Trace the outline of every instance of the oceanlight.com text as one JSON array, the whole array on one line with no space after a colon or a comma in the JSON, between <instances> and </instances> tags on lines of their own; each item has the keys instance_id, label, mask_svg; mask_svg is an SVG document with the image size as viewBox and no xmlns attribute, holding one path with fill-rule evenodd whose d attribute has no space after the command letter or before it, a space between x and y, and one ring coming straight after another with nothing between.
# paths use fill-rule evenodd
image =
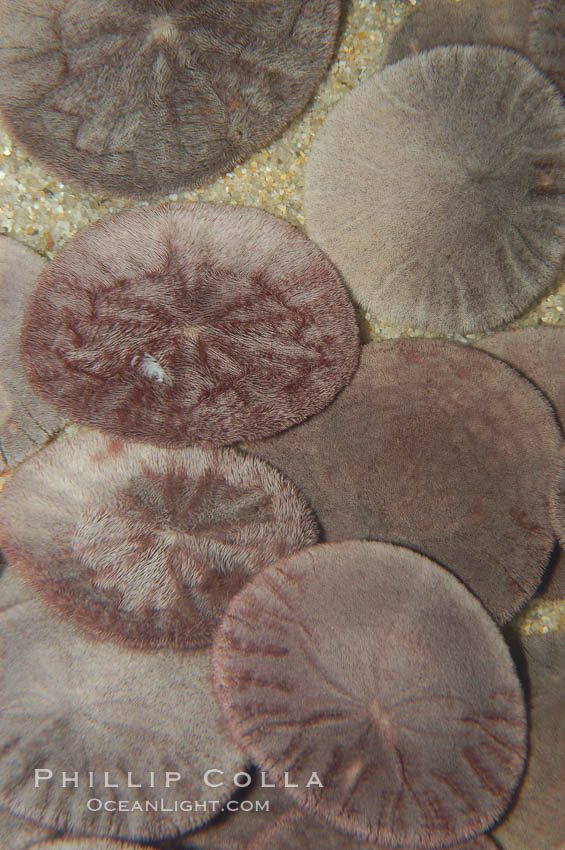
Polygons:
<instances>
[{"instance_id":1,"label":"oceanlight.com text","mask_svg":"<svg viewBox=\"0 0 565 850\"><path fill-rule=\"evenodd\" d=\"M122 799L118 800L103 800L99 798L90 798L86 804L89 811L94 812L106 811L111 812L195 812L215 813L226 811L232 812L236 811L247 812L269 812L270 801L230 800L223 803L217 800L201 801L184 800L180 801L168 801L162 798L142 801Z\"/></svg>"}]
</instances>

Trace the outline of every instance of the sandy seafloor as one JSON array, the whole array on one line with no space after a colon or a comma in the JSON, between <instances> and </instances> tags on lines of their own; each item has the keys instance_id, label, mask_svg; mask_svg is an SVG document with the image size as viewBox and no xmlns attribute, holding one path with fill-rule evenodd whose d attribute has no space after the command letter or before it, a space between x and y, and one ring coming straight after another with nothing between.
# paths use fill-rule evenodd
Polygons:
<instances>
[{"instance_id":1,"label":"sandy seafloor","mask_svg":"<svg viewBox=\"0 0 565 850\"><path fill-rule=\"evenodd\" d=\"M306 110L268 147L258 151L227 174L196 190L151 197L151 203L172 200L194 201L199 200L257 206L303 229L302 199L304 168L312 141L329 109L357 83L381 68L386 39L418 2L410 0L344 0L344 10L336 52L329 70ZM51 259L61 245L79 229L105 215L132 206L147 205L149 201L133 201L78 191L62 183L27 156L13 139L0 129L0 232L9 235ZM565 268L549 292L509 326L538 325L565 325ZM565 602L546 602L534 600L516 619L514 624L523 634L565 630ZM359 310L364 340L400 337L437 336L410 328L399 328L381 322L378 316ZM471 343L482 335L456 336L450 337L461 343Z\"/></svg>"}]
</instances>

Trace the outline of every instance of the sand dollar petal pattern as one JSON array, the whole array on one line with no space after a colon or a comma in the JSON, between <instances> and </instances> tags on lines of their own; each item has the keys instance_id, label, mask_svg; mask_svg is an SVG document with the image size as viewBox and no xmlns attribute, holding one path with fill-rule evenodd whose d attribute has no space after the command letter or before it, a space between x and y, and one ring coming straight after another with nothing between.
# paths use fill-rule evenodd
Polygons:
<instances>
[{"instance_id":1,"label":"sand dollar petal pattern","mask_svg":"<svg viewBox=\"0 0 565 850\"><path fill-rule=\"evenodd\" d=\"M278 432L322 409L350 379L358 363L359 342L353 307L337 272L323 252L294 227L258 209L205 203L177 203L123 211L84 228L65 244L42 276L27 308L22 333L22 354L31 384L50 402L76 421L134 439L170 446L204 443L224 444Z\"/></svg>"},{"instance_id":2,"label":"sand dollar petal pattern","mask_svg":"<svg viewBox=\"0 0 565 850\"><path fill-rule=\"evenodd\" d=\"M99 0L94 5L88 0L25 0L16 4L3 0L0 4L0 96L4 124L32 156L62 177L90 190L129 196L141 196L196 185L211 176L223 172L272 139L305 106L329 64L335 42L340 8L340 0L221 0Z\"/></svg>"},{"instance_id":3,"label":"sand dollar petal pattern","mask_svg":"<svg viewBox=\"0 0 565 850\"><path fill-rule=\"evenodd\" d=\"M244 457L233 449L164 449L128 442L96 432L83 432L58 440L17 470L0 494L0 541L12 569L31 584L58 612L99 637L143 648L170 646L175 649L208 645L226 604L255 571L318 539L318 529L312 513L296 489L276 470L257 458Z\"/></svg>"},{"instance_id":4,"label":"sand dollar petal pattern","mask_svg":"<svg viewBox=\"0 0 565 850\"><path fill-rule=\"evenodd\" d=\"M466 840L487 829L504 812L520 779L526 755L526 714L521 687L508 648L494 623L477 599L450 573L415 552L381 543L356 541L314 546L262 571L231 603L216 635L213 652L215 690L232 733L257 764L282 787L288 774L289 792L305 809L359 838L390 846L431 848Z\"/></svg>"}]
</instances>

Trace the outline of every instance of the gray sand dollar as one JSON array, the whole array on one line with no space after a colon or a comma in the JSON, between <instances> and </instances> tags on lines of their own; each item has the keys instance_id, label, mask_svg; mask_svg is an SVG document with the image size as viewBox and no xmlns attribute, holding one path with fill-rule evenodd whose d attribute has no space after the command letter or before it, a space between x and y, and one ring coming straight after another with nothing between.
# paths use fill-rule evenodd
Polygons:
<instances>
[{"instance_id":1,"label":"gray sand dollar","mask_svg":"<svg viewBox=\"0 0 565 850\"><path fill-rule=\"evenodd\" d=\"M211 805L201 805L197 811L180 807L181 800L225 801L233 791L233 775L246 766L246 759L225 732L211 692L208 650L195 650L189 653L131 651L115 645L86 640L80 632L48 614L43 604L33 601L16 606L0 615L0 685L3 695L3 710L0 716L0 803L16 814L37 820L40 824L77 833L151 840L177 835L210 820L214 813ZM207 787L203 774L212 766L225 772L225 784L218 788ZM146 801L169 801L169 810L147 808ZM62 783L62 772L78 777L77 786ZM110 807L117 798L129 801L124 810ZM171 776L181 775L178 781L167 781Z\"/></svg>"},{"instance_id":2,"label":"gray sand dollar","mask_svg":"<svg viewBox=\"0 0 565 850\"><path fill-rule=\"evenodd\" d=\"M565 240L565 198L562 165L565 158L565 106L559 91L524 57L503 47L450 45L390 65L355 88L333 108L315 139L305 174L305 219L308 233L333 259L358 302L383 320L399 325L445 332L465 332L496 327L519 314L552 284L562 259Z\"/></svg>"}]
</instances>

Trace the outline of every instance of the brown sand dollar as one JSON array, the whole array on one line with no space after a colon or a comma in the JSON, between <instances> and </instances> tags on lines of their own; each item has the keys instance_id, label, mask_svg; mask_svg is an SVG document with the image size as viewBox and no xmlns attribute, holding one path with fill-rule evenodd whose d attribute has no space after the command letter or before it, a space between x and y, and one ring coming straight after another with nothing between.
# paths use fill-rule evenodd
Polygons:
<instances>
[{"instance_id":1,"label":"brown sand dollar","mask_svg":"<svg viewBox=\"0 0 565 850\"><path fill-rule=\"evenodd\" d=\"M340 8L340 0L221 0L96 0L25 0L16 4L10 0L0 0L0 98L4 123L29 153L60 176L90 190L137 196L194 186L210 176L224 172L277 135L306 104L329 64L335 42Z\"/></svg>"},{"instance_id":2,"label":"brown sand dollar","mask_svg":"<svg viewBox=\"0 0 565 850\"><path fill-rule=\"evenodd\" d=\"M176 843L174 850L250 850L251 843L278 817L291 810L296 810L296 802L285 791L272 787L261 787L261 777L256 777L249 789L239 791L234 798L222 807L224 811L211 822L198 830L185 836ZM228 811L230 805L234 806L233 812ZM217 775L213 775L216 782Z\"/></svg>"},{"instance_id":3,"label":"brown sand dollar","mask_svg":"<svg viewBox=\"0 0 565 850\"><path fill-rule=\"evenodd\" d=\"M491 334L481 339L476 346L500 358L529 378L547 397L552 404L562 428L565 424L565 327L543 326L514 329ZM558 548L554 553L538 595L547 600L565 599L565 569L562 550Z\"/></svg>"},{"instance_id":4,"label":"brown sand dollar","mask_svg":"<svg viewBox=\"0 0 565 850\"><path fill-rule=\"evenodd\" d=\"M565 553L561 545L558 545L554 552L542 585L537 594L538 598L548 601L565 600Z\"/></svg>"},{"instance_id":5,"label":"brown sand dollar","mask_svg":"<svg viewBox=\"0 0 565 850\"><path fill-rule=\"evenodd\" d=\"M247 850L302 850L357 850L375 850L375 844L353 840L350 835L338 832L322 822L306 815L302 812L298 812L279 817L272 825L256 836L255 840L248 846ZM450 845L451 850L495 850L496 844L487 836L481 835L462 844Z\"/></svg>"},{"instance_id":6,"label":"brown sand dollar","mask_svg":"<svg viewBox=\"0 0 565 850\"><path fill-rule=\"evenodd\" d=\"M0 810L0 847L4 850L26 850L31 846L36 846L36 842L48 839L55 834L54 830L42 827L32 822L13 816L8 810Z\"/></svg>"},{"instance_id":7,"label":"brown sand dollar","mask_svg":"<svg viewBox=\"0 0 565 850\"><path fill-rule=\"evenodd\" d=\"M388 846L435 847L466 840L487 829L503 813L520 778L526 754L526 718L521 686L505 641L481 604L452 574L415 552L383 543L353 541L312 547L266 569L231 602L213 643L214 686L231 732L252 758L277 784L291 783L288 792L307 810L358 837Z\"/></svg>"},{"instance_id":8,"label":"brown sand dollar","mask_svg":"<svg viewBox=\"0 0 565 850\"><path fill-rule=\"evenodd\" d=\"M15 813L54 828L80 834L150 840L174 836L213 819L212 800L226 801L233 791L233 775L246 767L246 759L225 731L211 692L208 650L194 650L187 653L131 651L113 644L88 641L74 628L49 615L43 604L33 601L14 607L0 615L0 689L5 696L0 721L0 803ZM225 782L222 787L208 788L203 777L211 764L224 772ZM63 771L68 776L78 774L78 785L62 787ZM179 804L184 800L201 802L199 808L185 809ZM116 799L129 801L125 809L109 808ZM158 801L169 801L167 808Z\"/></svg>"},{"instance_id":9,"label":"brown sand dollar","mask_svg":"<svg viewBox=\"0 0 565 850\"><path fill-rule=\"evenodd\" d=\"M12 568L30 583L61 614L100 637L117 640L131 646L182 648L207 645L228 601L253 574L264 566L317 540L319 531L309 507L295 489L278 471L258 459L243 456L232 449L199 449L170 450L127 442L95 432L81 433L61 438L17 470L0 494L0 543Z\"/></svg>"},{"instance_id":10,"label":"brown sand dollar","mask_svg":"<svg viewBox=\"0 0 565 850\"><path fill-rule=\"evenodd\" d=\"M316 850L321 847L325 850L373 850L376 845L354 840L350 835L338 832L327 824L310 817L301 812L283 816L276 819L273 824L258 834L249 846L248 850L263 850L267 847L272 850Z\"/></svg>"},{"instance_id":11,"label":"brown sand dollar","mask_svg":"<svg viewBox=\"0 0 565 850\"><path fill-rule=\"evenodd\" d=\"M456 43L469 45L481 43L506 46L524 53L528 30L528 22L533 4L533 0L452 0L419 0L417 7L413 9L401 27L393 32L388 41L385 57L385 64L389 64L424 51L443 45Z\"/></svg>"},{"instance_id":12,"label":"brown sand dollar","mask_svg":"<svg viewBox=\"0 0 565 850\"><path fill-rule=\"evenodd\" d=\"M563 803L565 792L565 714L563 710L563 695L565 691L565 635L561 633L523 635L520 640L526 657L529 700L529 755L527 769L513 806L494 833L504 850L523 850L526 846L542 850L561 850L565 845L565 814Z\"/></svg>"},{"instance_id":13,"label":"brown sand dollar","mask_svg":"<svg viewBox=\"0 0 565 850\"><path fill-rule=\"evenodd\" d=\"M100 839L67 837L63 837L31 845L30 850L145 850L152 850L148 845L143 845L122 842L104 838Z\"/></svg>"},{"instance_id":14,"label":"brown sand dollar","mask_svg":"<svg viewBox=\"0 0 565 850\"><path fill-rule=\"evenodd\" d=\"M490 334L477 342L476 346L503 360L526 376L545 394L552 404L563 428L565 424L565 327L544 326L542 327L526 327Z\"/></svg>"},{"instance_id":15,"label":"brown sand dollar","mask_svg":"<svg viewBox=\"0 0 565 850\"><path fill-rule=\"evenodd\" d=\"M564 443L555 471L555 476L551 495L553 524L556 536L561 544L565 546L565 445Z\"/></svg>"},{"instance_id":16,"label":"brown sand dollar","mask_svg":"<svg viewBox=\"0 0 565 850\"><path fill-rule=\"evenodd\" d=\"M552 81L565 91L565 54L563 48L563 39L565 35L565 7L562 0L535 0L528 31L527 51L536 65L544 71Z\"/></svg>"},{"instance_id":17,"label":"brown sand dollar","mask_svg":"<svg viewBox=\"0 0 565 850\"><path fill-rule=\"evenodd\" d=\"M7 566L4 558L2 552L0 552L0 612L7 610L15 605L29 601L34 598L34 593L31 587L21 579L15 571Z\"/></svg>"},{"instance_id":18,"label":"brown sand dollar","mask_svg":"<svg viewBox=\"0 0 565 850\"><path fill-rule=\"evenodd\" d=\"M562 261L565 242L565 199L563 175L565 156L565 106L559 91L525 57L500 47L449 45L388 66L353 89L332 109L315 139L307 165L305 183L305 212L307 231L337 265L356 300L380 318L394 324L443 332L466 332L496 327L521 313L552 284Z\"/></svg>"},{"instance_id":19,"label":"brown sand dollar","mask_svg":"<svg viewBox=\"0 0 565 850\"><path fill-rule=\"evenodd\" d=\"M413 547L451 569L476 593L497 620L506 621L537 590L555 544L550 515L549 495L562 438L549 402L531 383L506 364L485 353L450 342L426 340L399 340L370 344L363 349L359 369L352 382L328 409L304 424L274 438L251 444L251 450L280 469L295 483L313 507L328 541L358 538L383 539Z\"/></svg>"},{"instance_id":20,"label":"brown sand dollar","mask_svg":"<svg viewBox=\"0 0 565 850\"><path fill-rule=\"evenodd\" d=\"M561 545L565 545L565 445L564 443L555 471L555 477L551 494L553 525L556 535Z\"/></svg>"},{"instance_id":21,"label":"brown sand dollar","mask_svg":"<svg viewBox=\"0 0 565 850\"><path fill-rule=\"evenodd\" d=\"M335 268L317 247L293 226L258 209L198 203L178 203L124 211L87 226L67 242L42 275L27 308L22 335L22 353L31 384L49 401L74 420L131 438L168 446L204 443L224 444L275 433L324 408L352 376L358 361L359 342L353 307Z\"/></svg>"},{"instance_id":22,"label":"brown sand dollar","mask_svg":"<svg viewBox=\"0 0 565 850\"><path fill-rule=\"evenodd\" d=\"M1 321L0 344L0 355L2 359L2 375L0 379L0 472L25 459L47 440L64 424L64 420L33 391L28 383L20 357L19 343L21 322L27 301L34 289L36 279L47 264L46 260L27 247L10 238L0 236L0 313Z\"/></svg>"}]
</instances>

